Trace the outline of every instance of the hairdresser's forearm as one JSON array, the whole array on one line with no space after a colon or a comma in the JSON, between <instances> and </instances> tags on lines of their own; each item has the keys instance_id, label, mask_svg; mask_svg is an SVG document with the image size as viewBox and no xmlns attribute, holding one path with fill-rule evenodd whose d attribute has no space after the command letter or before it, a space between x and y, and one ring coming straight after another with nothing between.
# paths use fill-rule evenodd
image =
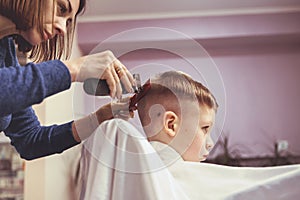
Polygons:
<instances>
[{"instance_id":1,"label":"hairdresser's forearm","mask_svg":"<svg viewBox=\"0 0 300 200\"><path fill-rule=\"evenodd\" d=\"M45 126L41 126L32 108L28 108L13 114L11 122L8 128L4 131L7 136L11 139L11 144L15 146L16 150L18 151L22 158L30 160L49 155L62 152L67 149L79 143L74 140L72 132L71 124L72 122L60 125Z\"/></svg>"},{"instance_id":2,"label":"hairdresser's forearm","mask_svg":"<svg viewBox=\"0 0 300 200\"><path fill-rule=\"evenodd\" d=\"M62 61L66 67L69 71L71 77L71 81L74 82L78 81L78 76L80 72L80 66L82 66L84 62L84 58L80 57L82 58L73 59L73 60Z\"/></svg>"},{"instance_id":3,"label":"hairdresser's forearm","mask_svg":"<svg viewBox=\"0 0 300 200\"><path fill-rule=\"evenodd\" d=\"M67 89L71 86L71 79L68 70L62 62L58 60L54 60L37 64L33 63L29 63L25 66L15 66L3 68L0 68L0 79L1 77L0 86L1 90L0 99L0 117L6 116L6 115L17 112L30 106L41 102L47 97Z\"/></svg>"},{"instance_id":4,"label":"hairdresser's forearm","mask_svg":"<svg viewBox=\"0 0 300 200\"><path fill-rule=\"evenodd\" d=\"M80 142L90 136L97 128L101 123L105 121L113 118L113 117L111 105L110 103L103 106L94 113L89 114L89 115L78 120L75 120L72 124L72 131L74 139L78 142Z\"/></svg>"}]
</instances>

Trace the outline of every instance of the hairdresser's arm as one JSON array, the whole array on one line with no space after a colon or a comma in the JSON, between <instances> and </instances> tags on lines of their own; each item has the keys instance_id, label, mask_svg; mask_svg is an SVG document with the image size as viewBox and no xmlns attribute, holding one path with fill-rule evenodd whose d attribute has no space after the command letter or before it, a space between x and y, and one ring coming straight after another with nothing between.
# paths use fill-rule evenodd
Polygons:
<instances>
[{"instance_id":1,"label":"hairdresser's arm","mask_svg":"<svg viewBox=\"0 0 300 200\"><path fill-rule=\"evenodd\" d=\"M30 107L19 112L12 114L12 119L10 124L8 128L4 132L11 140L11 144L15 146L21 157L27 160L30 160L49 155L62 152L67 149L79 143L74 139L72 131L72 122L67 123L62 125L41 126L32 108Z\"/></svg>"},{"instance_id":2,"label":"hairdresser's arm","mask_svg":"<svg viewBox=\"0 0 300 200\"><path fill-rule=\"evenodd\" d=\"M76 141L79 142L89 137L96 129L102 122L115 118L120 118L126 120L133 118L134 114L133 111L129 111L129 98L124 98L121 102L113 103L109 103L99 108L95 113L91 113L91 114L85 117L75 121L72 125L72 127L73 135Z\"/></svg>"},{"instance_id":3,"label":"hairdresser's arm","mask_svg":"<svg viewBox=\"0 0 300 200\"><path fill-rule=\"evenodd\" d=\"M99 53L98 53L81 57L75 59L64 61L64 65L65 64L69 70L72 78L72 82L82 82L89 78L94 78L106 80L110 90L110 96L120 98L122 94L122 88L120 82L128 92L133 92L132 86L135 82L132 75L128 70L114 55L111 51L104 51Z\"/></svg>"},{"instance_id":4,"label":"hairdresser's arm","mask_svg":"<svg viewBox=\"0 0 300 200\"><path fill-rule=\"evenodd\" d=\"M101 123L107 120L113 119L114 117L113 111L112 108L112 103L109 103L101 107L94 113L92 113L87 116L80 119L74 121L72 125L72 130L74 139L78 142L80 142L84 140L90 136L97 128ZM123 107L124 105L128 108L127 104L122 104Z\"/></svg>"},{"instance_id":5,"label":"hairdresser's arm","mask_svg":"<svg viewBox=\"0 0 300 200\"><path fill-rule=\"evenodd\" d=\"M35 104L42 102L44 98L65 90L69 88L71 84L71 79L69 71L66 67L61 61L57 60L53 60L37 64L29 63L25 66L8 67L0 68L0 86L1 90L0 97L0 117L3 117L9 114L14 113Z\"/></svg>"}]
</instances>

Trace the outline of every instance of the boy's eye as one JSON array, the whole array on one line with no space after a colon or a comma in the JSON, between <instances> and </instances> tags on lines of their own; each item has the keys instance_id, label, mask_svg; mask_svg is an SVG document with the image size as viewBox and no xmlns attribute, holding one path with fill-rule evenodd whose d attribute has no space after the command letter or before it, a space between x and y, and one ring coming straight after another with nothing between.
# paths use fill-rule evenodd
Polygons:
<instances>
[{"instance_id":1,"label":"boy's eye","mask_svg":"<svg viewBox=\"0 0 300 200\"><path fill-rule=\"evenodd\" d=\"M209 126L206 126L202 127L202 129L206 135L207 132L208 134L209 128Z\"/></svg>"}]
</instances>

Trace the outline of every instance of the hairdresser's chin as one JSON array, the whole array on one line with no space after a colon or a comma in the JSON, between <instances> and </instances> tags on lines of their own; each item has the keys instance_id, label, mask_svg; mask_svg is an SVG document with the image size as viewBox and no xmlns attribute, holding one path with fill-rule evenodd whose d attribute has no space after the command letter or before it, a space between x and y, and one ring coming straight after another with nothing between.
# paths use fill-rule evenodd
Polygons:
<instances>
[{"instance_id":1,"label":"hairdresser's chin","mask_svg":"<svg viewBox=\"0 0 300 200\"><path fill-rule=\"evenodd\" d=\"M45 35L42 37L40 33L35 29L30 29L26 31L22 31L21 33L21 36L29 43L34 46L35 45L37 45L48 39L48 37L49 36Z\"/></svg>"}]
</instances>

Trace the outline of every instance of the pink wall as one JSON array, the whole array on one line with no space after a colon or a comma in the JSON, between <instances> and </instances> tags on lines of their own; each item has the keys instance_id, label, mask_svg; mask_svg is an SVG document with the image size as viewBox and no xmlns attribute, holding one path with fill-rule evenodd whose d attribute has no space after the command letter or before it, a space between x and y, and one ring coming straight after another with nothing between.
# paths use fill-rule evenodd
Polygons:
<instances>
[{"instance_id":1,"label":"pink wall","mask_svg":"<svg viewBox=\"0 0 300 200\"><path fill-rule=\"evenodd\" d=\"M226 89L227 101L227 110L224 131L229 137L229 145L232 146L231 153L235 154L234 151L238 150L242 155L255 156L273 155L274 151L274 145L277 140L288 140L289 144L289 151L291 154L300 155L300 148L299 144L300 138L299 116L300 110L300 47L299 49L269 45L263 53L257 53L253 51L240 55L239 53L223 56L213 56L214 59L221 72ZM281 48L278 52L274 53L274 48Z\"/></svg>"},{"instance_id":2,"label":"pink wall","mask_svg":"<svg viewBox=\"0 0 300 200\"><path fill-rule=\"evenodd\" d=\"M283 139L289 142L289 153L300 156L300 131L298 114L300 113L300 23L300 13L285 14L278 14L243 16L210 17L178 19L114 22L99 22L95 24L79 24L78 28L79 44L84 53L88 53L99 42L117 33L135 28L153 26L172 29L185 34L204 46L213 59L221 74L226 92L226 102L221 102L223 115L226 111L225 123L218 123L216 129L222 129L224 134L229 136L230 152L235 156L257 156L274 155L274 142ZM156 63L171 66L184 66L188 63L178 56L170 53L154 50L144 49L121 56L121 61L129 68L145 64ZM160 44L168 46L170 42L179 49L184 49L191 52L190 59L198 55L191 49L178 45L182 43L182 39L171 36L168 41L165 36L161 36ZM133 44L135 41L120 41L116 43L109 43L106 47L117 51ZM212 83L212 90L219 95L222 91L214 88ZM135 42L145 43L145 38ZM150 39L147 43L158 42Z\"/></svg>"}]
</instances>

